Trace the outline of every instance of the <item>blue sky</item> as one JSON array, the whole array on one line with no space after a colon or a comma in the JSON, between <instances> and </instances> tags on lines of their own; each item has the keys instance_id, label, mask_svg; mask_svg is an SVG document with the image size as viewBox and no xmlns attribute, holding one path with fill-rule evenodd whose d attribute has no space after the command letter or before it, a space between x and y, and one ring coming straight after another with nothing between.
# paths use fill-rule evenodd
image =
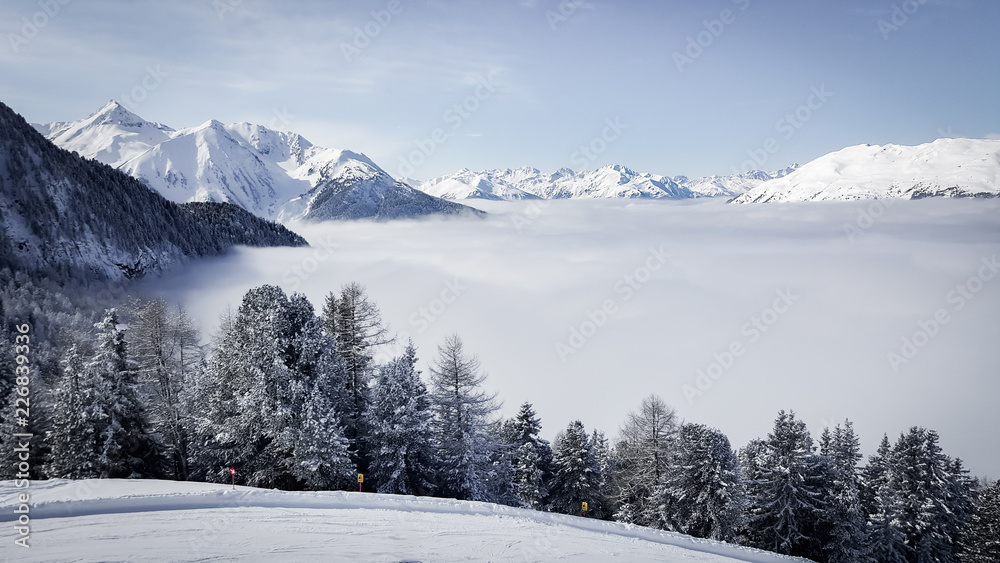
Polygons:
<instances>
[{"instance_id":1,"label":"blue sky","mask_svg":"<svg viewBox=\"0 0 1000 563\"><path fill-rule=\"evenodd\" d=\"M33 122L80 119L115 97L145 118L181 128L214 118L225 122L250 121L301 133L316 144L364 151L391 174L426 179L458 170L531 166L544 170L620 163L637 170L670 175L727 174L741 168L776 169L857 143L918 144L943 136L985 137L1000 134L1000 38L995 30L1000 4L990 0L778 1L746 0L607 2L596 0L453 1L415 0L263 2L255 0L127 1L11 0L0 5L0 99Z\"/></svg>"}]
</instances>

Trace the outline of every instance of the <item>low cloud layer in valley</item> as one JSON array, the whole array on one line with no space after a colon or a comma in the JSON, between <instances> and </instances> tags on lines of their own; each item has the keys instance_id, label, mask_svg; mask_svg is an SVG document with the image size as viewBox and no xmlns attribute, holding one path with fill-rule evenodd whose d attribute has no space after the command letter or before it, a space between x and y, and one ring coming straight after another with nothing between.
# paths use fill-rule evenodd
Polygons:
<instances>
[{"instance_id":1,"label":"low cloud layer in valley","mask_svg":"<svg viewBox=\"0 0 1000 563\"><path fill-rule=\"evenodd\" d=\"M674 202L610 201L479 202L490 216L393 222L341 222L291 225L314 245L303 249L242 249L227 257L202 262L145 288L185 304L210 334L227 306L237 307L243 291L266 282L307 294L319 309L326 294L353 280L363 283L395 331L414 338L424 370L447 333L459 332L470 351L478 353L509 415L526 399L535 404L549 438L574 418L614 435L622 417L650 392L662 396L684 419L718 426L738 446L768 433L778 409L794 409L817 437L823 426L852 419L869 454L885 431L893 438L912 424L939 430L946 453L963 458L975 474L996 476L1000 462L998 365L1000 358L1000 201L939 200L730 206L718 201Z\"/></svg>"}]
</instances>

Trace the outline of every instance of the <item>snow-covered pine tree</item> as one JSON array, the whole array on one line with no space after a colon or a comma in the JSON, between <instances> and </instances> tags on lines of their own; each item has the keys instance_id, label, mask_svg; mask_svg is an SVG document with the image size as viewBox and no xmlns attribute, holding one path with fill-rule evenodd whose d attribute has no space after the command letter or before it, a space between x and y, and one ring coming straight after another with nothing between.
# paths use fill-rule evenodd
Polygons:
<instances>
[{"instance_id":1,"label":"snow-covered pine tree","mask_svg":"<svg viewBox=\"0 0 1000 563\"><path fill-rule=\"evenodd\" d=\"M550 510L565 514L582 515L582 502L599 504L601 499L601 477L598 472L597 461L594 457L588 435L581 421L574 421L569 424L567 428L556 436L553 447L553 473L550 496Z\"/></svg>"},{"instance_id":2,"label":"snow-covered pine tree","mask_svg":"<svg viewBox=\"0 0 1000 563\"><path fill-rule=\"evenodd\" d=\"M548 494L548 486L544 477L544 473L541 468L542 462L536 448L531 443L524 443L518 447L514 445L511 455L514 474L512 479L517 485L520 492L520 499L523 506L537 510L542 510Z\"/></svg>"},{"instance_id":3,"label":"snow-covered pine tree","mask_svg":"<svg viewBox=\"0 0 1000 563\"><path fill-rule=\"evenodd\" d=\"M868 521L880 510L880 506L876 499L876 495L882 487L888 484L889 478L889 459L892 447L887 435L883 435L875 455L869 457L868 462L861 471L859 482L859 499L863 513Z\"/></svg>"},{"instance_id":4,"label":"snow-covered pine tree","mask_svg":"<svg viewBox=\"0 0 1000 563\"><path fill-rule=\"evenodd\" d=\"M611 446L603 431L595 429L591 434L589 444L597 482L597 490L594 497L595 499L588 511L588 515L601 519L610 519L613 513L610 501L612 490L612 473L613 463Z\"/></svg>"},{"instance_id":5,"label":"snow-covered pine tree","mask_svg":"<svg viewBox=\"0 0 1000 563\"><path fill-rule=\"evenodd\" d=\"M515 480L515 470L512 462L510 446L488 434L488 442L489 452L486 464L481 477L486 498L493 503L517 507L522 506L519 487Z\"/></svg>"},{"instance_id":6,"label":"snow-covered pine tree","mask_svg":"<svg viewBox=\"0 0 1000 563\"><path fill-rule=\"evenodd\" d=\"M275 286L266 285L248 290L231 322L220 335L215 354L210 363L205 417L200 433L209 441L204 451L209 457L202 462L208 467L208 478L218 480L228 480L227 467L236 467L248 486L290 488L295 480L287 473L286 452L279 451L284 444L275 444L279 432L286 427L288 406L281 404L289 382L295 378L283 355L291 345L291 328L288 316L288 298L282 290Z\"/></svg>"},{"instance_id":7,"label":"snow-covered pine tree","mask_svg":"<svg viewBox=\"0 0 1000 563\"><path fill-rule=\"evenodd\" d=\"M746 507L742 525L738 529L739 543L743 545L756 546L763 544L763 533L756 525L755 520L760 514L762 509L754 504L754 499L762 498L764 493L764 468L767 462L768 449L764 440L755 439L739 450L738 454L741 479L744 486Z\"/></svg>"},{"instance_id":8,"label":"snow-covered pine tree","mask_svg":"<svg viewBox=\"0 0 1000 563\"><path fill-rule=\"evenodd\" d=\"M205 443L200 449L210 479L226 479L225 467L236 466L249 485L287 489L313 488L324 489L344 486L354 472L353 466L344 456L349 443L343 433L338 403L343 400L344 376L333 339L323 334L322 324L305 296L295 293L289 298L279 287L266 285L248 291L235 315L223 324L206 383L206 408L199 427Z\"/></svg>"},{"instance_id":9,"label":"snow-covered pine tree","mask_svg":"<svg viewBox=\"0 0 1000 563\"><path fill-rule=\"evenodd\" d=\"M302 326L293 338L288 357L296 380L289 382L288 405L293 411L289 417L289 425L279 434L290 452L287 462L289 472L309 490L329 490L346 488L354 482L356 471L349 449L350 443L344 432L342 408L347 404L345 383L346 375L334 340L323 333L323 321L315 316L311 305L303 295L295 294L288 300L292 326Z\"/></svg>"},{"instance_id":10,"label":"snow-covered pine tree","mask_svg":"<svg viewBox=\"0 0 1000 563\"><path fill-rule=\"evenodd\" d=\"M757 495L750 497L751 525L759 539L758 547L779 553L817 559L822 558L822 549L826 539L821 528L822 515L828 506L826 498L830 487L832 464L829 459L815 453L812 439L804 423L796 419L793 412L780 411L773 430L765 441L766 451L764 463L760 468L759 483L753 490Z\"/></svg>"},{"instance_id":11,"label":"snow-covered pine tree","mask_svg":"<svg viewBox=\"0 0 1000 563\"><path fill-rule=\"evenodd\" d=\"M128 355L124 331L119 328L119 319L116 309L108 309L102 321L96 324L97 331L97 343L95 355L84 366L89 375L88 379L102 380L106 385L94 389L96 406L106 418L98 426L98 471L101 478L146 478L159 476L162 462L159 447L149 429L147 417L138 393L137 372Z\"/></svg>"},{"instance_id":12,"label":"snow-covered pine tree","mask_svg":"<svg viewBox=\"0 0 1000 563\"><path fill-rule=\"evenodd\" d=\"M17 460L14 452L13 435L23 431L13 418L16 407L16 397L15 388L17 364L15 362L14 345L32 345L30 335L16 343L14 336L8 329L8 321L4 312L3 301L0 300L0 356L0 445L4 453L0 455L0 479L14 479L17 472L16 465Z\"/></svg>"},{"instance_id":13,"label":"snow-covered pine tree","mask_svg":"<svg viewBox=\"0 0 1000 563\"><path fill-rule=\"evenodd\" d=\"M346 381L351 403L344 420L346 435L352 443L352 448L359 471L364 472L368 471L367 432L364 415L367 411L370 398L370 384L375 372L373 361L373 349L392 341L388 328L383 322L377 305L368 298L365 287L359 283L353 282L342 287L339 296L332 292L327 295L322 314L327 335L336 339L338 352L342 358L347 377Z\"/></svg>"},{"instance_id":14,"label":"snow-covered pine tree","mask_svg":"<svg viewBox=\"0 0 1000 563\"><path fill-rule=\"evenodd\" d=\"M962 541L964 549L959 558L962 563L995 563L1000 561L1000 481L996 481L991 485L982 487L976 496L975 507Z\"/></svg>"},{"instance_id":15,"label":"snow-covered pine tree","mask_svg":"<svg viewBox=\"0 0 1000 563\"><path fill-rule=\"evenodd\" d=\"M855 563L868 560L867 541L868 533L865 515L861 506L859 496L858 462L863 457L860 453L860 443L854 432L852 423L848 420L842 425L837 425L831 433L828 427L824 430L820 443L820 453L833 461L833 478L829 505L823 516L829 536L824 549L828 563Z\"/></svg>"},{"instance_id":16,"label":"snow-covered pine tree","mask_svg":"<svg viewBox=\"0 0 1000 563\"><path fill-rule=\"evenodd\" d=\"M9 407L14 402L10 396L15 387L16 369L14 346L19 345L31 345L30 335L17 342L8 329L7 319L4 313L3 303L0 299L0 342L3 342L0 346L0 428L4 427L12 413ZM5 432L0 437L0 445L5 446L10 439L9 434Z\"/></svg>"},{"instance_id":17,"label":"snow-covered pine tree","mask_svg":"<svg viewBox=\"0 0 1000 563\"><path fill-rule=\"evenodd\" d=\"M888 437L884 435L875 455L870 457L868 463L863 470L860 489L862 510L866 515L868 531L867 549L872 563L907 563L909 550L905 544L905 539L898 526L899 520L898 510L900 506L895 489L890 485L889 460L892 450Z\"/></svg>"},{"instance_id":18,"label":"snow-covered pine tree","mask_svg":"<svg viewBox=\"0 0 1000 563\"><path fill-rule=\"evenodd\" d=\"M548 481L551 476L552 451L548 441L540 438L541 424L531 402L524 402L515 416L504 422L499 438L510 447L510 457L514 472L514 482L518 485L523 505L537 510L543 509L548 493Z\"/></svg>"},{"instance_id":19,"label":"snow-covered pine tree","mask_svg":"<svg viewBox=\"0 0 1000 563\"><path fill-rule=\"evenodd\" d=\"M478 357L466 355L461 339L456 335L450 335L438 350L438 357L430 368L431 396L435 411L434 427L438 451L440 492L443 496L466 500L490 501L484 482L491 463L490 458L493 448L492 440L487 433L491 420L498 408L495 395L481 389L487 377L481 372Z\"/></svg>"},{"instance_id":20,"label":"snow-covered pine tree","mask_svg":"<svg viewBox=\"0 0 1000 563\"><path fill-rule=\"evenodd\" d=\"M898 527L911 554L910 560L921 563L935 561L944 562L957 561L960 537L968 512L969 491L966 484L960 482L962 470L956 468L952 460L941 451L937 432L914 426L897 441L889 459L889 486L894 490L897 507L894 511L898 522Z\"/></svg>"},{"instance_id":21,"label":"snow-covered pine tree","mask_svg":"<svg viewBox=\"0 0 1000 563\"><path fill-rule=\"evenodd\" d=\"M638 411L629 412L620 431L620 438L614 449L614 499L617 506L628 505L631 523L657 528L664 528L660 513L658 494L662 487L669 466L670 454L677 427L676 413L659 397L652 395L644 398Z\"/></svg>"},{"instance_id":22,"label":"snow-covered pine tree","mask_svg":"<svg viewBox=\"0 0 1000 563\"><path fill-rule=\"evenodd\" d=\"M352 482L356 472L349 450L349 443L338 421L337 413L330 399L329 391L323 379L314 382L304 402L298 422L292 433L291 455L289 459L290 473L299 480L310 490L330 490L346 488Z\"/></svg>"},{"instance_id":23,"label":"snow-covered pine tree","mask_svg":"<svg viewBox=\"0 0 1000 563\"><path fill-rule=\"evenodd\" d=\"M429 495L434 491L434 448L431 424L434 416L427 390L416 367L416 350L411 340L403 355L380 367L372 392L368 415L370 466L371 481L379 493Z\"/></svg>"},{"instance_id":24,"label":"snow-covered pine tree","mask_svg":"<svg viewBox=\"0 0 1000 563\"><path fill-rule=\"evenodd\" d=\"M948 471L950 478L946 487L949 510L948 518L949 534L952 539L953 552L959 559L964 550L962 539L965 535L972 517L975 512L976 480L971 478L961 459L957 458L949 458Z\"/></svg>"},{"instance_id":25,"label":"snow-covered pine tree","mask_svg":"<svg viewBox=\"0 0 1000 563\"><path fill-rule=\"evenodd\" d=\"M667 529L694 536L722 541L733 541L742 522L746 501L736 453L732 450L728 438L718 430L703 425L687 423L680 426L665 481L660 493L662 518Z\"/></svg>"},{"instance_id":26,"label":"snow-covered pine tree","mask_svg":"<svg viewBox=\"0 0 1000 563\"><path fill-rule=\"evenodd\" d=\"M84 368L83 359L74 345L69 348L62 362L62 375L52 397L53 404L51 426L47 433L48 441L51 445L51 451L44 469L47 476L54 478L82 479L99 477L99 461L98 434L100 426L105 423L107 417L96 400L99 395L108 391L105 381L89 377Z\"/></svg>"}]
</instances>

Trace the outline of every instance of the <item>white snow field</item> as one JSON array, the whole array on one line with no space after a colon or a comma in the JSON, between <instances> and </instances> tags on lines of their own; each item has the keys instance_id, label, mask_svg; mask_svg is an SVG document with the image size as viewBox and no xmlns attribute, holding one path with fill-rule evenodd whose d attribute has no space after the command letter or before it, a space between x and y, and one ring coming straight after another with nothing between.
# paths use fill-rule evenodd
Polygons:
<instances>
[{"instance_id":1,"label":"white snow field","mask_svg":"<svg viewBox=\"0 0 1000 563\"><path fill-rule=\"evenodd\" d=\"M544 561L696 562L719 563L740 561L762 563L804 560L722 543L628 525L475 502L351 492L288 492L218 484L141 480L33 481L28 489L15 489L13 481L0 481L0 496L3 500L4 554L6 561L73 562L259 561L264 562L351 561L355 562ZM15 546L11 531L15 497L27 490L31 499L29 548Z\"/></svg>"}]
</instances>

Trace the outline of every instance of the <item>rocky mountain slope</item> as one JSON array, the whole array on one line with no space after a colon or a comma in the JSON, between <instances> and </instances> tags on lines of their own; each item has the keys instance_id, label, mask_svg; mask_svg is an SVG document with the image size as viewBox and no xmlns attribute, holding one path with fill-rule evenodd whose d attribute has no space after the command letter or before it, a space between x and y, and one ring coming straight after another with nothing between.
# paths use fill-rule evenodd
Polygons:
<instances>
[{"instance_id":1,"label":"rocky mountain slope","mask_svg":"<svg viewBox=\"0 0 1000 563\"><path fill-rule=\"evenodd\" d=\"M222 254L234 245L267 246L297 246L306 244L303 239L280 225L259 218L233 205L222 203L177 205L135 179L111 167L56 147L6 105L0 104L0 266L40 273L58 279L124 279L161 271L192 258ZM101 150L110 154L123 147L107 145Z\"/></svg>"}]
</instances>

